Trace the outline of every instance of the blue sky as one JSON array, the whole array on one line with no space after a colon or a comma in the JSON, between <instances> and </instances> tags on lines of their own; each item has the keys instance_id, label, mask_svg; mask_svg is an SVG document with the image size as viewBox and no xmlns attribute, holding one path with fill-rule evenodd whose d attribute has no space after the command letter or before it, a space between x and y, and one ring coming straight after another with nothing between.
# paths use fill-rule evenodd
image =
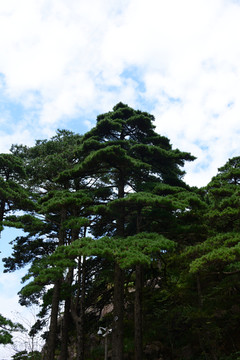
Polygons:
<instances>
[{"instance_id":1,"label":"blue sky","mask_svg":"<svg viewBox=\"0 0 240 360\"><path fill-rule=\"evenodd\" d=\"M240 44L239 40L240 26L240 2L232 0L90 0L9 0L0 2L0 152L7 152L12 144L19 143L33 145L35 140L52 137L57 128L64 128L83 134L93 126L97 115L110 110L117 102L122 101L133 107L152 113L156 118L155 123L158 132L169 137L174 148L191 152L198 159L187 167L186 181L192 185L204 186L229 158L240 154ZM7 294L6 288L0 300L6 304Z\"/></svg>"}]
</instances>

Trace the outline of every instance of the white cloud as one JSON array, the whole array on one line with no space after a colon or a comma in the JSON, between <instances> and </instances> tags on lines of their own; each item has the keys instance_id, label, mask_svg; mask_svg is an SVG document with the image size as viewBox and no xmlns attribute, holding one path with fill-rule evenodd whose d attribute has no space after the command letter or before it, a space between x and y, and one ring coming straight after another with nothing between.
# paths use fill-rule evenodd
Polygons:
<instances>
[{"instance_id":1,"label":"white cloud","mask_svg":"<svg viewBox=\"0 0 240 360\"><path fill-rule=\"evenodd\" d=\"M240 7L237 1L215 0L180 1L138 0L91 0L87 1L67 0L24 0L20 2L16 0L0 3L0 49L3 54L0 58L1 90L6 98L23 105L23 116L16 128L13 113L11 120L14 125L5 135L2 129L2 149L17 142L30 144L29 137L37 138L51 136L57 127L67 127L67 122L71 119L78 121L80 133L82 125L86 131L93 124L96 114L108 110L120 100L132 106L151 111L156 117L157 130L169 137L174 147L190 151L199 157L198 161L190 165L191 173L196 172L199 184L204 183L228 157L239 152L239 136L240 124L238 120L240 97L240 47L238 43ZM131 76L131 71L124 77L125 69L137 69L137 76ZM1 116L1 123L7 122L3 112Z\"/></svg>"}]
</instances>

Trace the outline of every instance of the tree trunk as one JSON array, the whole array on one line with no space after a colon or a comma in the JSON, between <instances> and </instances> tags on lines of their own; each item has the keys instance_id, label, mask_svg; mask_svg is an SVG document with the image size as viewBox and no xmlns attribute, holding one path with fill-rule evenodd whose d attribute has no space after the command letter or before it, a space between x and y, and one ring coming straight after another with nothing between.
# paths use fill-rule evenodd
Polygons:
<instances>
[{"instance_id":1,"label":"tree trunk","mask_svg":"<svg viewBox=\"0 0 240 360\"><path fill-rule=\"evenodd\" d=\"M76 330L77 334L76 335L77 339L76 343L77 343L76 349L77 351L76 360L84 360L85 354L84 328L85 314L85 290L86 292L85 285L86 278L85 269L85 259L84 257L81 259L79 259L78 274L78 292L76 296L76 300L75 305L72 301L71 313L72 311L72 316L76 326Z\"/></svg>"},{"instance_id":2,"label":"tree trunk","mask_svg":"<svg viewBox=\"0 0 240 360\"><path fill-rule=\"evenodd\" d=\"M123 360L123 325L124 303L124 299L123 295L124 293L124 289L123 272L117 263L115 265L114 292L114 318L113 329L112 358L114 360Z\"/></svg>"},{"instance_id":3,"label":"tree trunk","mask_svg":"<svg viewBox=\"0 0 240 360\"><path fill-rule=\"evenodd\" d=\"M85 311L85 284L86 278L85 263L85 259L83 256L82 260L81 265L81 290L80 307L79 320L77 324L78 324L78 344L77 359L75 360L84 360L84 321L85 315L84 317Z\"/></svg>"},{"instance_id":4,"label":"tree trunk","mask_svg":"<svg viewBox=\"0 0 240 360\"><path fill-rule=\"evenodd\" d=\"M113 313L114 313L113 331L112 340L112 360L123 360L123 329L124 307L124 281L123 272L117 263L115 264L114 281L114 295L113 299L114 309ZM125 214L125 210L122 205L119 210L120 214L119 218L117 220L117 236L122 237L124 236ZM118 198L124 198L124 178L122 173L119 174L118 191Z\"/></svg>"},{"instance_id":5,"label":"tree trunk","mask_svg":"<svg viewBox=\"0 0 240 360\"><path fill-rule=\"evenodd\" d=\"M134 315L134 323L135 349L135 360L142 360L143 355L142 348L142 266L140 265L136 265L136 269L135 272L136 276L135 289L135 294Z\"/></svg>"},{"instance_id":6,"label":"tree trunk","mask_svg":"<svg viewBox=\"0 0 240 360\"><path fill-rule=\"evenodd\" d=\"M70 268L66 279L67 286L69 287L69 293L65 301L64 313L62 327L61 341L61 345L60 360L68 360L68 348L69 332L69 328L71 317L70 311L71 309L71 294L70 287L72 283L73 275L73 269Z\"/></svg>"},{"instance_id":7,"label":"tree trunk","mask_svg":"<svg viewBox=\"0 0 240 360\"><path fill-rule=\"evenodd\" d=\"M60 360L68 360L68 351L69 333L69 329L71 318L71 306L72 296L71 287L73 279L73 268L69 268L68 273L66 277L65 283L66 283L68 293L65 300L65 304L63 321L62 330L61 341L61 345ZM78 239L79 234L79 230L77 229L73 229L72 231L71 238L71 242L72 242ZM76 213L73 214L76 216Z\"/></svg>"},{"instance_id":8,"label":"tree trunk","mask_svg":"<svg viewBox=\"0 0 240 360\"><path fill-rule=\"evenodd\" d=\"M5 201L4 200L0 200L0 225L2 222L4 217L5 205Z\"/></svg>"},{"instance_id":9,"label":"tree trunk","mask_svg":"<svg viewBox=\"0 0 240 360\"><path fill-rule=\"evenodd\" d=\"M52 302L51 313L50 325L47 343L47 352L45 358L44 356L44 360L54 360L56 344L56 339L58 320L58 312L60 293L60 285L61 281L59 280L55 282L53 290Z\"/></svg>"},{"instance_id":10,"label":"tree trunk","mask_svg":"<svg viewBox=\"0 0 240 360\"><path fill-rule=\"evenodd\" d=\"M143 356L142 332L142 296L143 274L143 269L142 265L138 264L135 269L135 277L136 275L135 284L135 292L134 315L134 333L135 353L135 360L142 360ZM141 209L139 208L137 213L136 232L140 234L141 222Z\"/></svg>"},{"instance_id":11,"label":"tree trunk","mask_svg":"<svg viewBox=\"0 0 240 360\"><path fill-rule=\"evenodd\" d=\"M62 279L59 279L55 281L53 291L52 301L51 314L50 325L47 343L47 351L46 358L43 359L45 360L54 360L55 351L56 345L56 340L58 321L58 315L60 296L60 291ZM62 227L63 222L66 218L66 209L62 207L60 214L59 235L58 233L59 245L60 246L64 244L65 236L65 231Z\"/></svg>"}]
</instances>

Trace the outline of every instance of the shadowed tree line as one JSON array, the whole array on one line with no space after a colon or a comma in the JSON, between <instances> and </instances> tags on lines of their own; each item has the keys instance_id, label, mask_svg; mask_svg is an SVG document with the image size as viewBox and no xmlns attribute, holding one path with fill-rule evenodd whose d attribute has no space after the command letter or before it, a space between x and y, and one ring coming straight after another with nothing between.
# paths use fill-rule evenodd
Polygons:
<instances>
[{"instance_id":1,"label":"shadowed tree line","mask_svg":"<svg viewBox=\"0 0 240 360\"><path fill-rule=\"evenodd\" d=\"M108 337L108 360L180 359L238 359L240 355L240 337L238 330L240 311L239 300L240 248L239 244L240 210L239 202L240 158L231 158L206 187L200 189L188 186L184 181L184 164L195 159L191 154L172 148L169 139L155 132L154 116L119 103L109 112L98 116L95 127L84 135L75 134L66 130L58 130L56 135L49 140L37 140L35 146L13 145L10 154L0 154L0 225L23 229L25 234L12 241L12 255L4 260L5 272L11 272L28 265L29 269L23 279L24 285L20 293L20 304L27 306L37 303L41 308L36 324L31 328L31 336L45 328L46 344L41 355L42 360L96 360L104 357L104 339L97 335L100 326L112 330Z\"/></svg>"}]
</instances>

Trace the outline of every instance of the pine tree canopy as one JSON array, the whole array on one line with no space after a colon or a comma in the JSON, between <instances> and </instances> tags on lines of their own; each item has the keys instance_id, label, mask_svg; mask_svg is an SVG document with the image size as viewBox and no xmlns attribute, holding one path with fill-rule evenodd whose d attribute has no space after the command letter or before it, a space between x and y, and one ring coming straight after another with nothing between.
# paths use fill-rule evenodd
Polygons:
<instances>
[{"instance_id":1,"label":"pine tree canopy","mask_svg":"<svg viewBox=\"0 0 240 360\"><path fill-rule=\"evenodd\" d=\"M238 329L240 316L240 289L239 285L240 261L240 157L231 158L218 171L207 186L202 188L191 187L184 182L184 164L196 158L189 153L173 148L168 138L157 133L154 123L154 116L146 112L134 109L120 102L110 111L98 116L94 127L83 136L67 130L59 130L51 139L37 140L34 146L12 145L10 154L0 154L0 230L5 226L24 230L23 234L12 241L12 254L4 260L5 272L10 272L29 266L22 279L23 287L19 293L21 305L40 304L38 319L31 332L32 336L49 322L42 358L49 360L68 360L73 355L78 360L103 358L102 339L96 336L99 326L113 329L108 339L109 353L114 360L135 359L218 360L238 359L240 339ZM0 342L5 344L12 341L12 331L17 329L18 325L0 315Z\"/></svg>"}]
</instances>

